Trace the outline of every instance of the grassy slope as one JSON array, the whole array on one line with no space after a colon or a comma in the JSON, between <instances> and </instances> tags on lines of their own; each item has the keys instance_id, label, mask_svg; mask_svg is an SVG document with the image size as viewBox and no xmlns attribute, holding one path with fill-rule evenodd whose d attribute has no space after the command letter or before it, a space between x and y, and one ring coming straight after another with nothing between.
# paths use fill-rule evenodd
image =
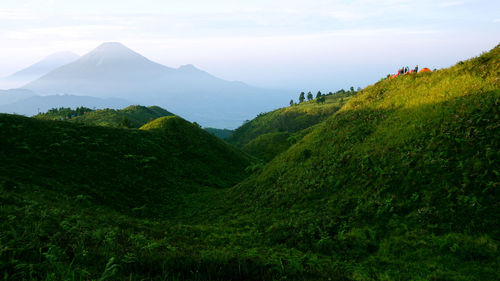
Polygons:
<instances>
[{"instance_id":1,"label":"grassy slope","mask_svg":"<svg viewBox=\"0 0 500 281\"><path fill-rule=\"evenodd\" d=\"M499 244L500 232L498 225L500 210L498 202L500 145L500 46L490 52L450 68L429 73L385 80L368 87L354 97L340 110L295 145L265 166L260 173L249 178L231 191L229 197L241 205L232 212L239 212L241 217L256 219L265 244L297 249L305 253L316 253L332 257L332 263L323 267L322 272L357 280L383 279L388 280L498 280L500 260ZM306 262L298 266L305 270Z\"/></svg>"},{"instance_id":2,"label":"grassy slope","mask_svg":"<svg viewBox=\"0 0 500 281\"><path fill-rule=\"evenodd\" d=\"M306 132L301 131L321 122L340 109L345 102L349 99L350 93L345 94L338 94L327 96L325 103L317 103L315 100L279 109L263 114L237 128L227 141L240 147L246 152L263 160L268 161L280 153L284 151L303 136Z\"/></svg>"},{"instance_id":3,"label":"grassy slope","mask_svg":"<svg viewBox=\"0 0 500 281\"><path fill-rule=\"evenodd\" d=\"M162 108L157 106L153 106L145 107L146 106L133 105L120 110L108 109L97 110L88 112L84 115L77 116L66 120L68 121L90 125L95 125L113 127L120 127L123 117L127 118L130 123L130 127L134 128L138 128L151 120L165 116L171 116L173 114ZM46 120L58 120L62 117L53 114L45 113L43 114L38 114L35 118Z\"/></svg>"},{"instance_id":4,"label":"grassy slope","mask_svg":"<svg viewBox=\"0 0 500 281\"><path fill-rule=\"evenodd\" d=\"M198 193L202 195L214 189L230 187L246 176L245 169L251 162L246 155L196 126L178 117L164 117L144 126L142 130L88 126L61 121L48 121L12 115L0 114L0 226L0 271L6 279L30 279L34 278L63 279L99 277L112 257L122 270L145 276L159 274L161 264L172 259L182 264L183 259L189 260L190 252L167 250L176 248L168 241L175 240L176 245L183 245L185 237L176 238L175 230L169 232L170 224L166 221L160 228L158 221L167 220L183 214L185 198ZM142 272L136 267L142 267L151 272Z\"/></svg>"}]
</instances>

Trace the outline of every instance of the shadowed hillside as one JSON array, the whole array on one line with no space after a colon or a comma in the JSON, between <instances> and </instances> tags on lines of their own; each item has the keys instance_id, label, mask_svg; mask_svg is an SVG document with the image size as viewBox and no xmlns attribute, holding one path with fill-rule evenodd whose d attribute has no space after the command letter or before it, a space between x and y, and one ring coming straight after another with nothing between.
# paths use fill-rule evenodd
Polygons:
<instances>
[{"instance_id":1,"label":"shadowed hillside","mask_svg":"<svg viewBox=\"0 0 500 281\"><path fill-rule=\"evenodd\" d=\"M234 130L225 129L221 129L215 128L205 127L204 130L222 139L226 139L231 136L234 131Z\"/></svg>"},{"instance_id":2,"label":"shadowed hillside","mask_svg":"<svg viewBox=\"0 0 500 281\"><path fill-rule=\"evenodd\" d=\"M10 115L0 115L1 130L2 164L0 170L0 177L11 186L23 186L28 190L33 188L41 191L45 189L66 194L88 196L99 203L123 211L142 206L155 215L167 215L166 209L179 207L175 201L179 194L193 192L202 186L219 187L228 187L236 183L244 177L244 169L249 163L248 158L235 149L227 145L217 138L178 117L169 117L177 123L165 130L157 131L119 129L81 125L58 121L45 121ZM213 165L205 165L206 161L211 161Z\"/></svg>"}]
</instances>

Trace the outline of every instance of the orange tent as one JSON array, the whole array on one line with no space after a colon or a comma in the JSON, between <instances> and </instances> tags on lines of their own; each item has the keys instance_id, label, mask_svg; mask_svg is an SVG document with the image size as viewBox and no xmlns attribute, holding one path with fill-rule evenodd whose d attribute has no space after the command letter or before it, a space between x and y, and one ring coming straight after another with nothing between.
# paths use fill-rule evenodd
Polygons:
<instances>
[{"instance_id":1,"label":"orange tent","mask_svg":"<svg viewBox=\"0 0 500 281\"><path fill-rule=\"evenodd\" d=\"M428 68L424 68L422 69L417 73L428 72L433 72Z\"/></svg>"}]
</instances>

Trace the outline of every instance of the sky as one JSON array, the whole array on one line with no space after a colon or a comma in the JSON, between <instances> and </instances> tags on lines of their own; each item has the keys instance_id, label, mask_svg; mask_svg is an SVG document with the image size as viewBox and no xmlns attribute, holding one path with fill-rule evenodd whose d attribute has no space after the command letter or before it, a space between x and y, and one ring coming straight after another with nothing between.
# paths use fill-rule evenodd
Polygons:
<instances>
[{"instance_id":1,"label":"sky","mask_svg":"<svg viewBox=\"0 0 500 281\"><path fill-rule=\"evenodd\" d=\"M362 87L373 83L404 66L438 68L448 67L459 61L475 56L496 46L500 41L500 1L484 0L380 0L376 1L360 0L254 0L250 1L230 0L182 0L0 0L0 77L6 76L58 51L71 51L82 56L103 42L118 41L154 61L172 67L191 64L223 79L241 81L260 87L286 89L296 91L333 91L351 86Z\"/></svg>"}]
</instances>

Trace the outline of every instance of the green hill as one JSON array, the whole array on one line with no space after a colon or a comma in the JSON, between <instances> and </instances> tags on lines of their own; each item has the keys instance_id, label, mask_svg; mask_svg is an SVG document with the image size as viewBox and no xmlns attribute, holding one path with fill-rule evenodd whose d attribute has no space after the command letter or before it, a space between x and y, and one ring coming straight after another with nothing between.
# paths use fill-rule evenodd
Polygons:
<instances>
[{"instance_id":1,"label":"green hill","mask_svg":"<svg viewBox=\"0 0 500 281\"><path fill-rule=\"evenodd\" d=\"M265 244L299 250L305 257L328 256L330 263L316 263L316 268L301 262L295 271L317 271L324 276L343 276L347 279L360 280L500 280L499 224L500 216L498 189L500 182L500 45L492 51L448 69L384 80L366 88L350 99L344 107L318 126L295 145L269 163L257 174L247 179L230 191L228 198L234 198L231 204L239 204L232 212L258 222L258 230ZM294 262L294 258L290 257L282 263Z\"/></svg>"},{"instance_id":2,"label":"green hill","mask_svg":"<svg viewBox=\"0 0 500 281\"><path fill-rule=\"evenodd\" d=\"M133 105L120 110L110 109L93 110L88 108L77 108L73 110L69 108L62 108L49 110L47 113L42 113L35 116L36 119L51 120L64 120L77 123L81 123L89 125L95 125L113 127L123 127L138 128L150 121L163 116L172 116L173 114L162 108L157 106L151 106L147 107L138 105Z\"/></svg>"},{"instance_id":3,"label":"green hill","mask_svg":"<svg viewBox=\"0 0 500 281\"><path fill-rule=\"evenodd\" d=\"M349 100L353 93L344 91L331 95L325 96L325 101L319 103L315 100L304 102L269 112L260 114L254 119L244 124L235 130L231 136L225 140L230 143L234 144L242 148L246 152L263 160L268 161L280 153L284 151L303 136L307 133L301 130L307 130L311 127L321 122L333 114L342 107L343 104Z\"/></svg>"},{"instance_id":4,"label":"green hill","mask_svg":"<svg viewBox=\"0 0 500 281\"><path fill-rule=\"evenodd\" d=\"M447 69L383 80L358 92L341 108L293 131L246 130L247 149L255 142L254 153L264 144L289 142L285 148L269 147L282 152L266 164L258 163L244 153L191 123L176 116L161 117L142 126L140 130L94 126L0 114L0 273L7 280L499 280L500 252L499 206L498 199L500 147L500 50L499 46L489 52ZM309 103L295 107L311 108L318 105ZM259 128L267 126L261 116Z\"/></svg>"},{"instance_id":5,"label":"green hill","mask_svg":"<svg viewBox=\"0 0 500 281\"><path fill-rule=\"evenodd\" d=\"M149 245L150 241L143 238L146 232L156 237L169 229L164 223L162 230L158 230L158 220L167 220L183 215L187 198L196 194L200 196L215 189L228 188L246 177L245 168L252 163L246 155L196 126L176 116L163 117L143 126L143 130L90 126L61 121L50 121L0 113L0 246L0 270L5 280L53 279L81 278L97 278L111 257L120 258L116 263L125 264L121 259L139 259L138 252L143 247L150 247L143 251L164 251L167 241L161 246ZM183 255L180 251L169 256Z\"/></svg>"},{"instance_id":6,"label":"green hill","mask_svg":"<svg viewBox=\"0 0 500 281\"><path fill-rule=\"evenodd\" d=\"M233 134L234 130L225 129L221 129L215 128L205 127L204 130L222 139L226 139L232 135Z\"/></svg>"}]
</instances>

